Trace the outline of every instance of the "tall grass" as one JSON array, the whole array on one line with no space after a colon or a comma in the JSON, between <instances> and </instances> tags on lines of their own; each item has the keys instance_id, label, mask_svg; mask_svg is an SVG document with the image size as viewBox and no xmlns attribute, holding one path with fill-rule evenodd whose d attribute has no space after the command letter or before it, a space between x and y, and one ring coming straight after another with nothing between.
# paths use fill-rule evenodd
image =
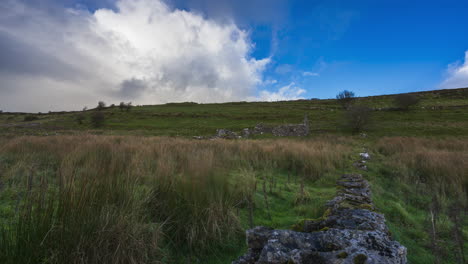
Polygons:
<instances>
[{"instance_id":1,"label":"tall grass","mask_svg":"<svg viewBox=\"0 0 468 264\"><path fill-rule=\"evenodd\" d=\"M406 182L417 184L424 184L430 193L434 193L443 198L447 197L458 199L466 203L466 196L468 192L468 140L455 139L445 140L441 140L417 138L394 137L392 138L384 138L378 141L377 146L378 151L386 156L386 164L398 169L397 175Z\"/></svg>"},{"instance_id":2,"label":"tall grass","mask_svg":"<svg viewBox=\"0 0 468 264\"><path fill-rule=\"evenodd\" d=\"M410 260L416 263L432 262L437 263L465 263L468 258L466 249L468 238L468 220L466 212L468 212L468 140L464 139L432 139L396 137L392 138L384 138L378 141L376 147L377 151L384 155L383 165L387 167L387 177L393 177L392 187L401 186L383 193L389 201L381 201L385 206L384 210L391 223L401 229L396 231L402 236L409 247ZM402 196L396 197L399 193ZM425 249L427 253L422 253Z\"/></svg>"},{"instance_id":3,"label":"tall grass","mask_svg":"<svg viewBox=\"0 0 468 264\"><path fill-rule=\"evenodd\" d=\"M184 139L98 136L81 136L31 137L12 138L0 144L0 185L4 192L0 196L4 208L1 212L6 220L0 222L0 263L146 263L173 262L178 254L193 256L209 254L220 245L239 238L242 227L238 209L245 197L252 197L254 191L244 179L243 172L272 169L301 175L310 180L318 179L326 172L343 167L351 150L339 139L323 139L302 141L288 140L241 141L197 141Z\"/></svg>"}]
</instances>

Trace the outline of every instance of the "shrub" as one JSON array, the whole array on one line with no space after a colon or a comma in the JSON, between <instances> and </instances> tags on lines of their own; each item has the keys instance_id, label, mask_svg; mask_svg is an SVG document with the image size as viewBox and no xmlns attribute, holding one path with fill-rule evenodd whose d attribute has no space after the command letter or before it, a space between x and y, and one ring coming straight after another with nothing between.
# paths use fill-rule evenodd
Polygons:
<instances>
[{"instance_id":1,"label":"shrub","mask_svg":"<svg viewBox=\"0 0 468 264\"><path fill-rule=\"evenodd\" d=\"M27 115L24 117L24 121L27 122L36 120L40 119L36 116L34 115Z\"/></svg>"},{"instance_id":2,"label":"shrub","mask_svg":"<svg viewBox=\"0 0 468 264\"><path fill-rule=\"evenodd\" d=\"M126 104L124 102L120 102L119 107L122 112L126 107Z\"/></svg>"},{"instance_id":3,"label":"shrub","mask_svg":"<svg viewBox=\"0 0 468 264\"><path fill-rule=\"evenodd\" d=\"M337 99L339 104L340 104L346 109L350 107L355 98L355 96L354 92L346 90L343 91L337 94L336 99Z\"/></svg>"},{"instance_id":4,"label":"shrub","mask_svg":"<svg viewBox=\"0 0 468 264\"><path fill-rule=\"evenodd\" d=\"M353 106L349 107L347 111L345 113L345 124L347 128L351 130L351 132L356 133L358 133L366 129L370 122L370 115L371 111L369 107L364 106L356 105L358 106Z\"/></svg>"},{"instance_id":5,"label":"shrub","mask_svg":"<svg viewBox=\"0 0 468 264\"><path fill-rule=\"evenodd\" d=\"M81 125L85 119L85 117L84 113L78 113L76 117L76 119L77 123Z\"/></svg>"},{"instance_id":6,"label":"shrub","mask_svg":"<svg viewBox=\"0 0 468 264\"><path fill-rule=\"evenodd\" d=\"M133 107L131 102L129 102L126 104L126 108L127 112L130 111L131 108Z\"/></svg>"},{"instance_id":7,"label":"shrub","mask_svg":"<svg viewBox=\"0 0 468 264\"><path fill-rule=\"evenodd\" d=\"M92 125L96 128L98 128L104 125L105 120L105 116L104 113L100 112L94 112L91 116L91 121Z\"/></svg>"},{"instance_id":8,"label":"shrub","mask_svg":"<svg viewBox=\"0 0 468 264\"><path fill-rule=\"evenodd\" d=\"M419 98L415 95L411 94L399 94L395 96L394 101L395 105L401 109L406 110L408 110L410 106L416 105L419 101Z\"/></svg>"},{"instance_id":9,"label":"shrub","mask_svg":"<svg viewBox=\"0 0 468 264\"><path fill-rule=\"evenodd\" d=\"M130 111L131 107L132 107L132 103L130 102L126 103L122 102L120 102L119 107L122 112L125 109L127 112Z\"/></svg>"},{"instance_id":10,"label":"shrub","mask_svg":"<svg viewBox=\"0 0 468 264\"><path fill-rule=\"evenodd\" d=\"M97 109L99 110L103 110L106 106L105 102L101 101L99 101L98 104Z\"/></svg>"}]
</instances>

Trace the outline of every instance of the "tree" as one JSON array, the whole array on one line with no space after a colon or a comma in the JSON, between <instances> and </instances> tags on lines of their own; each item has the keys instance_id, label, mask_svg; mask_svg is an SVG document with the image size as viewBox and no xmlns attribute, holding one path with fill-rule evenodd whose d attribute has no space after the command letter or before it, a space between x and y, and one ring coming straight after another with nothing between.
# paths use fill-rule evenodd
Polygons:
<instances>
[{"instance_id":1,"label":"tree","mask_svg":"<svg viewBox=\"0 0 468 264\"><path fill-rule=\"evenodd\" d=\"M403 110L408 110L410 106L416 105L419 101L419 99L416 95L410 94L399 94L395 96L394 101L395 105L399 108Z\"/></svg>"},{"instance_id":2,"label":"tree","mask_svg":"<svg viewBox=\"0 0 468 264\"><path fill-rule=\"evenodd\" d=\"M126 105L126 109L128 113L130 110L133 106L132 107L132 102L128 102Z\"/></svg>"},{"instance_id":3,"label":"tree","mask_svg":"<svg viewBox=\"0 0 468 264\"><path fill-rule=\"evenodd\" d=\"M122 112L126 107L126 104L124 102L120 102L119 107Z\"/></svg>"},{"instance_id":4,"label":"tree","mask_svg":"<svg viewBox=\"0 0 468 264\"><path fill-rule=\"evenodd\" d=\"M350 107L355 98L355 96L354 92L346 90L343 91L337 94L336 98L341 105L346 109Z\"/></svg>"},{"instance_id":5,"label":"tree","mask_svg":"<svg viewBox=\"0 0 468 264\"><path fill-rule=\"evenodd\" d=\"M103 110L106 106L105 102L101 101L99 101L98 104L97 109L99 110Z\"/></svg>"},{"instance_id":6,"label":"tree","mask_svg":"<svg viewBox=\"0 0 468 264\"><path fill-rule=\"evenodd\" d=\"M93 112L91 116L91 122L93 126L93 127L98 128L102 126L104 124L105 120L105 116L103 112L97 111L98 112Z\"/></svg>"},{"instance_id":7,"label":"tree","mask_svg":"<svg viewBox=\"0 0 468 264\"><path fill-rule=\"evenodd\" d=\"M369 125L370 121L370 119L371 109L365 106L356 105L354 106L350 106L345 113L346 124L347 128L351 130L354 133L358 133L362 131Z\"/></svg>"}]
</instances>

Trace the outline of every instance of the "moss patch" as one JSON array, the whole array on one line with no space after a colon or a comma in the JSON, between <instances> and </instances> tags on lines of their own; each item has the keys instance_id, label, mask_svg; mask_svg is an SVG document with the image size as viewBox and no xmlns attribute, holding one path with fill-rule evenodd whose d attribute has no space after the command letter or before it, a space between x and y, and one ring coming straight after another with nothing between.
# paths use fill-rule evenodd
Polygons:
<instances>
[{"instance_id":1,"label":"moss patch","mask_svg":"<svg viewBox=\"0 0 468 264\"><path fill-rule=\"evenodd\" d=\"M364 264L366 261L368 257L366 255L362 254L359 254L355 256L353 260L354 264Z\"/></svg>"}]
</instances>

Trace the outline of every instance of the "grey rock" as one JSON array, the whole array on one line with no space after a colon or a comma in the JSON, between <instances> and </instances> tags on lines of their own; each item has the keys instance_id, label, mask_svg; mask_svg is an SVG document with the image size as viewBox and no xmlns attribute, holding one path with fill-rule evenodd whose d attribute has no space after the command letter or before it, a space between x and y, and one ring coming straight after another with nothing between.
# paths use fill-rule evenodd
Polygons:
<instances>
[{"instance_id":1,"label":"grey rock","mask_svg":"<svg viewBox=\"0 0 468 264\"><path fill-rule=\"evenodd\" d=\"M371 158L369 153L368 152L364 152L359 154L362 159L366 160L370 160L370 158Z\"/></svg>"},{"instance_id":2,"label":"grey rock","mask_svg":"<svg viewBox=\"0 0 468 264\"><path fill-rule=\"evenodd\" d=\"M220 138L229 139L234 139L239 138L237 134L236 133L226 129L218 129L216 133L216 137Z\"/></svg>"},{"instance_id":3,"label":"grey rock","mask_svg":"<svg viewBox=\"0 0 468 264\"><path fill-rule=\"evenodd\" d=\"M321 219L315 221L311 220L303 222L302 232L287 230L275 230L265 227L257 227L246 232L247 238L248 252L233 263L238 264L286 264L293 263L297 264L328 263L338 264L339 263L348 264L361 263L406 264L406 248L397 242L392 240L385 222L385 217L381 214L376 212L371 200L371 194L368 183L360 174L346 174L336 183L339 187L335 198L327 203L328 213Z\"/></svg>"}]
</instances>

